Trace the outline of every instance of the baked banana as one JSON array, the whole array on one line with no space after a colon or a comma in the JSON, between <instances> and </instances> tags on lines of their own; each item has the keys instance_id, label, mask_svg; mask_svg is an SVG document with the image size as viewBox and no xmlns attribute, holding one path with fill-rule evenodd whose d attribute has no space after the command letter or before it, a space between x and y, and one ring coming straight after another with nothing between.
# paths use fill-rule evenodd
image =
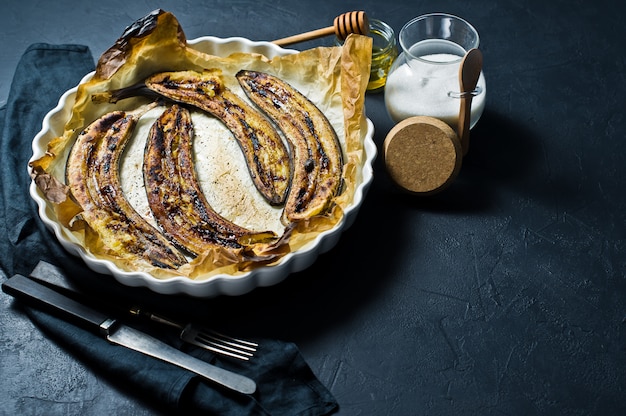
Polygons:
<instances>
[{"instance_id":1,"label":"baked banana","mask_svg":"<svg viewBox=\"0 0 626 416\"><path fill-rule=\"evenodd\" d=\"M192 71L168 72L156 74L146 79L145 86L163 96L175 101L193 106L210 113L222 121L235 137L244 155L249 172L256 187L271 205L280 205L284 203L291 179L291 161L288 149L278 133L267 119L224 85L218 71L207 71L201 73Z\"/></svg>"},{"instance_id":2,"label":"baked banana","mask_svg":"<svg viewBox=\"0 0 626 416\"><path fill-rule=\"evenodd\" d=\"M216 247L222 247L236 249L243 248L239 238L244 237L247 242L265 240L277 237L273 232L258 233L235 224L216 213L209 204L197 180L192 152L193 126L190 113L187 109L175 104L165 110L152 126L147 140L143 166L144 180L149 205L155 219L167 236L179 246L196 255Z\"/></svg>"},{"instance_id":3,"label":"baked banana","mask_svg":"<svg viewBox=\"0 0 626 416\"><path fill-rule=\"evenodd\" d=\"M143 108L134 112L115 111L104 115L95 121L80 133L70 152L66 168L67 182L73 197L83 210L80 214L85 221L98 235L106 249L116 256L133 261L139 258L156 267L172 269L176 269L188 262L178 249L165 238L162 234L135 211L126 199L122 191L119 172L119 162L125 146L139 118L147 110Z\"/></svg>"},{"instance_id":4,"label":"baked banana","mask_svg":"<svg viewBox=\"0 0 626 416\"><path fill-rule=\"evenodd\" d=\"M293 163L293 179L284 210L285 219L291 222L310 218L323 213L330 207L333 198L341 191L343 163L342 149L334 129L324 114L306 97L287 83L266 73L243 70L235 75L247 96L278 125L291 144Z\"/></svg>"}]
</instances>

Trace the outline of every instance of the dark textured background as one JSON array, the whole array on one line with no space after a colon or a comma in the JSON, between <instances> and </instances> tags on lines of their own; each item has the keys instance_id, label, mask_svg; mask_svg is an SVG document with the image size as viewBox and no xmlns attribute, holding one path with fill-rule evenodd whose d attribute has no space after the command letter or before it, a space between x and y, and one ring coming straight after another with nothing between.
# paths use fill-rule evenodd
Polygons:
<instances>
[{"instance_id":1,"label":"dark textured background","mask_svg":"<svg viewBox=\"0 0 626 416\"><path fill-rule=\"evenodd\" d=\"M339 244L311 267L275 287L260 289L246 296L206 301L206 312L246 333L296 341L312 368L341 404L339 415L605 415L626 413L626 186L625 55L622 48L626 33L621 7L614 1L483 0L479 1L194 1L18 1L4 5L0 14L0 104L4 106L17 60L28 45L37 42L85 44L96 58L117 39L126 26L159 6L176 14L189 39L204 35L247 37L256 40L269 40L330 25L335 16L345 11L362 9L399 30L411 17L440 10L459 15L474 24L480 32L488 90L487 110L472 134L471 149L456 184L444 194L426 200L403 195L390 184L379 157L375 166L376 178L353 227L343 235ZM119 391L44 338L12 304L11 297L0 294L0 413L57 415L158 414L158 410L126 391ZM375 124L378 149L391 126L380 94L367 97L367 113ZM303 49L329 40L296 45Z\"/></svg>"}]
</instances>

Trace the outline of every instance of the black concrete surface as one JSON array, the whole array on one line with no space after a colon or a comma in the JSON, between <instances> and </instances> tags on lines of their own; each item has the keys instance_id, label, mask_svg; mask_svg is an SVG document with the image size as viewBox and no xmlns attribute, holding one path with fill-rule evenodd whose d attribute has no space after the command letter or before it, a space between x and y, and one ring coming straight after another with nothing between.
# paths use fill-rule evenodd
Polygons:
<instances>
[{"instance_id":1,"label":"black concrete surface","mask_svg":"<svg viewBox=\"0 0 626 416\"><path fill-rule=\"evenodd\" d=\"M439 10L460 15L474 24L480 33L488 88L487 110L472 134L471 148L456 184L439 196L423 200L401 194L392 186L378 157L375 180L353 227L343 235L338 245L305 271L293 275L278 286L260 289L246 296L206 301L213 310L223 306L241 311L230 319L240 332L296 341L318 378L332 391L341 405L338 415L626 415L626 118L626 56L622 51L626 32L619 2L570 0L386 1L139 1L20 1L5 2L0 13L0 105L5 105L17 60L28 45L36 42L85 44L96 57L115 41L127 25L158 7L174 12L190 39L201 35L238 36L264 41L330 25L335 16L345 11L364 9L372 17L387 21L397 32L411 17ZM117 389L45 338L13 305L11 297L0 294L0 415L161 415L149 402ZM392 124L385 111L382 94L367 96L367 113L375 124L378 149ZM325 43L321 40L297 46L303 48Z\"/></svg>"}]
</instances>

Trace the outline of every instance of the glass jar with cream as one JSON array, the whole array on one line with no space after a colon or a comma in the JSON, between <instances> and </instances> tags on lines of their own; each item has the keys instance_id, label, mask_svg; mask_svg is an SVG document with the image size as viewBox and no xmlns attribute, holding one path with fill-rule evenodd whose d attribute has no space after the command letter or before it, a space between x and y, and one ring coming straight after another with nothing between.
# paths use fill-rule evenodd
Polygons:
<instances>
[{"instance_id":1,"label":"glass jar with cream","mask_svg":"<svg viewBox=\"0 0 626 416\"><path fill-rule=\"evenodd\" d=\"M435 13L417 17L407 23L400 31L399 40L402 52L390 68L385 89L385 105L390 116L396 123L412 116L431 116L444 121L456 130L460 106L459 66L466 52L479 46L479 36L475 28L463 19L449 14ZM486 88L484 76L481 72L476 89L472 91L471 120L470 126L473 127L481 116L485 106Z\"/></svg>"}]
</instances>

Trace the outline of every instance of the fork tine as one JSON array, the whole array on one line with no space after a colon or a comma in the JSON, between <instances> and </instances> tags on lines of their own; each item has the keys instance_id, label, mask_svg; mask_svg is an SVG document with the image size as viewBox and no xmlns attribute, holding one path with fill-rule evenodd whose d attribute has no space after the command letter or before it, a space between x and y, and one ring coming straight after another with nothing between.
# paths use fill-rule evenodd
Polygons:
<instances>
[{"instance_id":1,"label":"fork tine","mask_svg":"<svg viewBox=\"0 0 626 416\"><path fill-rule=\"evenodd\" d=\"M255 352L258 346L257 343L245 340L239 338L235 338L213 330L202 328L198 333L214 340L223 342L225 344L237 347L248 351Z\"/></svg>"},{"instance_id":2,"label":"fork tine","mask_svg":"<svg viewBox=\"0 0 626 416\"><path fill-rule=\"evenodd\" d=\"M234 354L239 354L243 356L252 357L255 350L245 346L235 344L235 343L213 337L206 334L201 333L197 333L195 338L199 341L204 343L233 353Z\"/></svg>"},{"instance_id":3,"label":"fork tine","mask_svg":"<svg viewBox=\"0 0 626 416\"><path fill-rule=\"evenodd\" d=\"M208 330L201 331L188 324L180 334L181 339L192 344L220 354L247 361L253 356L258 344L251 342L234 338Z\"/></svg>"},{"instance_id":4,"label":"fork tine","mask_svg":"<svg viewBox=\"0 0 626 416\"><path fill-rule=\"evenodd\" d=\"M213 346L213 345L202 342L192 339L186 339L186 342L216 353L219 354L238 359L246 361L250 360L251 356L244 355Z\"/></svg>"}]
</instances>

